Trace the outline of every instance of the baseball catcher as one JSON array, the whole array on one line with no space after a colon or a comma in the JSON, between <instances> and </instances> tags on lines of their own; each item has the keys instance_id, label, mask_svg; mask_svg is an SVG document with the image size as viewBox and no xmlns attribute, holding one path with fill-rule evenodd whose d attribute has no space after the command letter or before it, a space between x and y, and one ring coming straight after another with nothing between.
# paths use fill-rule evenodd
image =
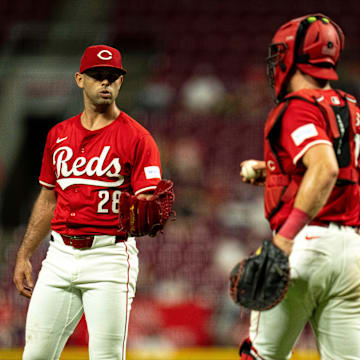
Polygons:
<instances>
[{"instance_id":1,"label":"baseball catcher","mask_svg":"<svg viewBox=\"0 0 360 360\"><path fill-rule=\"evenodd\" d=\"M344 35L340 27L325 15L319 13L306 15L289 21L277 30L270 44L267 65L269 82L274 90L275 106L268 115L264 129L264 161L243 161L241 176L244 181L256 185L262 185L265 176L264 201L265 215L273 232L272 242L266 241L258 252L241 263L234 269L231 278L231 293L235 301L251 309L268 311L255 311L251 312L249 335L242 344L239 352L241 360L286 360L291 358L292 350L306 323L310 322L315 336L320 359L360 359L360 310L360 300L358 293L360 286L359 269L353 270L360 253L360 245L358 231L360 223L359 160L360 110L356 99L353 95L332 87L331 80L338 80L336 67L344 46ZM291 259L291 286L289 286L289 266L287 256Z\"/></svg>"},{"instance_id":2,"label":"baseball catcher","mask_svg":"<svg viewBox=\"0 0 360 360\"><path fill-rule=\"evenodd\" d=\"M253 310L261 311L270 309L280 302L284 297L287 291L289 284L290 273L288 256L270 241L265 240L260 248L253 254L249 258L245 259L236 265L233 269L230 276L230 294L234 302L247 308Z\"/></svg>"},{"instance_id":3,"label":"baseball catcher","mask_svg":"<svg viewBox=\"0 0 360 360\"><path fill-rule=\"evenodd\" d=\"M161 180L158 184L153 195L149 200L141 199L134 195L132 195L127 192L122 192L120 198L120 207L119 216L120 230L126 232L131 236L139 237L147 235L154 237L159 231L162 231L168 219L175 214L172 209L175 196L173 188L173 182L169 180Z\"/></svg>"}]
</instances>

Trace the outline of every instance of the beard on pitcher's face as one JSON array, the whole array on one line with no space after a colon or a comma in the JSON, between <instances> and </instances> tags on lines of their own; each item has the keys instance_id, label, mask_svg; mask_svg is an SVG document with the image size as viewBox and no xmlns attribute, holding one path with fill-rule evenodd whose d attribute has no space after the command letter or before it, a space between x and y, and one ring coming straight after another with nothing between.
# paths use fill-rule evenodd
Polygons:
<instances>
[{"instance_id":1,"label":"beard on pitcher's face","mask_svg":"<svg viewBox=\"0 0 360 360\"><path fill-rule=\"evenodd\" d=\"M118 95L121 85L121 84L122 83L118 84L113 83L113 84L106 85L102 84L96 84L91 86L85 85L84 87L84 91L86 96L92 103L97 105L106 104L110 104L115 101Z\"/></svg>"},{"instance_id":2,"label":"beard on pitcher's face","mask_svg":"<svg viewBox=\"0 0 360 360\"><path fill-rule=\"evenodd\" d=\"M117 97L120 90L122 84L123 78L119 72L111 70L96 69L92 69L85 73L84 74L84 78L83 87L86 95L93 104L99 105L106 104L110 104L115 101Z\"/></svg>"}]
</instances>

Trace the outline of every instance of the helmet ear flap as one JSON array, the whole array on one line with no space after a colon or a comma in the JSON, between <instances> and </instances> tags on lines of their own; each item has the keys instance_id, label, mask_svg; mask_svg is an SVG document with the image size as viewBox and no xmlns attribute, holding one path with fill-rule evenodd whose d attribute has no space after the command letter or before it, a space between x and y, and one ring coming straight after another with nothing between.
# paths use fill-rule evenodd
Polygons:
<instances>
[{"instance_id":1,"label":"helmet ear flap","mask_svg":"<svg viewBox=\"0 0 360 360\"><path fill-rule=\"evenodd\" d=\"M310 64L315 65L320 63L327 67L335 67L344 46L344 36L340 27L334 22L322 14L316 14L305 18L300 22L296 36L294 51L294 63L299 64Z\"/></svg>"}]
</instances>

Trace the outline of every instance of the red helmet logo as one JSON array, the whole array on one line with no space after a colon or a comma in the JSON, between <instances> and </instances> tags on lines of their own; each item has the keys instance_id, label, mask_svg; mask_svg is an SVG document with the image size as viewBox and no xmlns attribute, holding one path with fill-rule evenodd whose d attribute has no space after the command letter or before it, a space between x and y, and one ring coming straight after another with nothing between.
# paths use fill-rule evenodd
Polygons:
<instances>
[{"instance_id":1,"label":"red helmet logo","mask_svg":"<svg viewBox=\"0 0 360 360\"><path fill-rule=\"evenodd\" d=\"M292 71L296 67L306 74L320 79L337 80L338 77L335 69L344 45L344 36L340 27L323 14L314 14L294 19L281 26L273 38L272 42L269 47L269 54L267 61L268 77L271 85L274 89L277 100L281 100L286 94L287 81Z\"/></svg>"}]
</instances>

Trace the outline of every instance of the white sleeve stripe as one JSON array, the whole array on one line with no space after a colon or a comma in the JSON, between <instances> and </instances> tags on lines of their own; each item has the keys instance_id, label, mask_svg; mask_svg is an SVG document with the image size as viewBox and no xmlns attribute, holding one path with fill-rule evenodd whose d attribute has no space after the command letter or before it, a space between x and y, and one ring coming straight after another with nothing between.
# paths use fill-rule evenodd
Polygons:
<instances>
[{"instance_id":1,"label":"white sleeve stripe","mask_svg":"<svg viewBox=\"0 0 360 360\"><path fill-rule=\"evenodd\" d=\"M55 185L49 184L39 180L39 183L42 185L49 187L55 187Z\"/></svg>"},{"instance_id":2,"label":"white sleeve stripe","mask_svg":"<svg viewBox=\"0 0 360 360\"><path fill-rule=\"evenodd\" d=\"M296 146L298 146L308 139L314 137L318 135L318 131L313 123L308 123L310 124L303 125L299 127L291 133L291 137Z\"/></svg>"},{"instance_id":3,"label":"white sleeve stripe","mask_svg":"<svg viewBox=\"0 0 360 360\"><path fill-rule=\"evenodd\" d=\"M295 166L297 162L309 149L315 145L320 144L327 144L331 146L332 146L331 142L327 140L316 140L306 145L293 159L293 163Z\"/></svg>"},{"instance_id":4,"label":"white sleeve stripe","mask_svg":"<svg viewBox=\"0 0 360 360\"><path fill-rule=\"evenodd\" d=\"M155 190L157 186L151 186L144 188L140 189L134 193L136 194L134 195L137 195L141 193L145 192L149 190Z\"/></svg>"}]
</instances>

